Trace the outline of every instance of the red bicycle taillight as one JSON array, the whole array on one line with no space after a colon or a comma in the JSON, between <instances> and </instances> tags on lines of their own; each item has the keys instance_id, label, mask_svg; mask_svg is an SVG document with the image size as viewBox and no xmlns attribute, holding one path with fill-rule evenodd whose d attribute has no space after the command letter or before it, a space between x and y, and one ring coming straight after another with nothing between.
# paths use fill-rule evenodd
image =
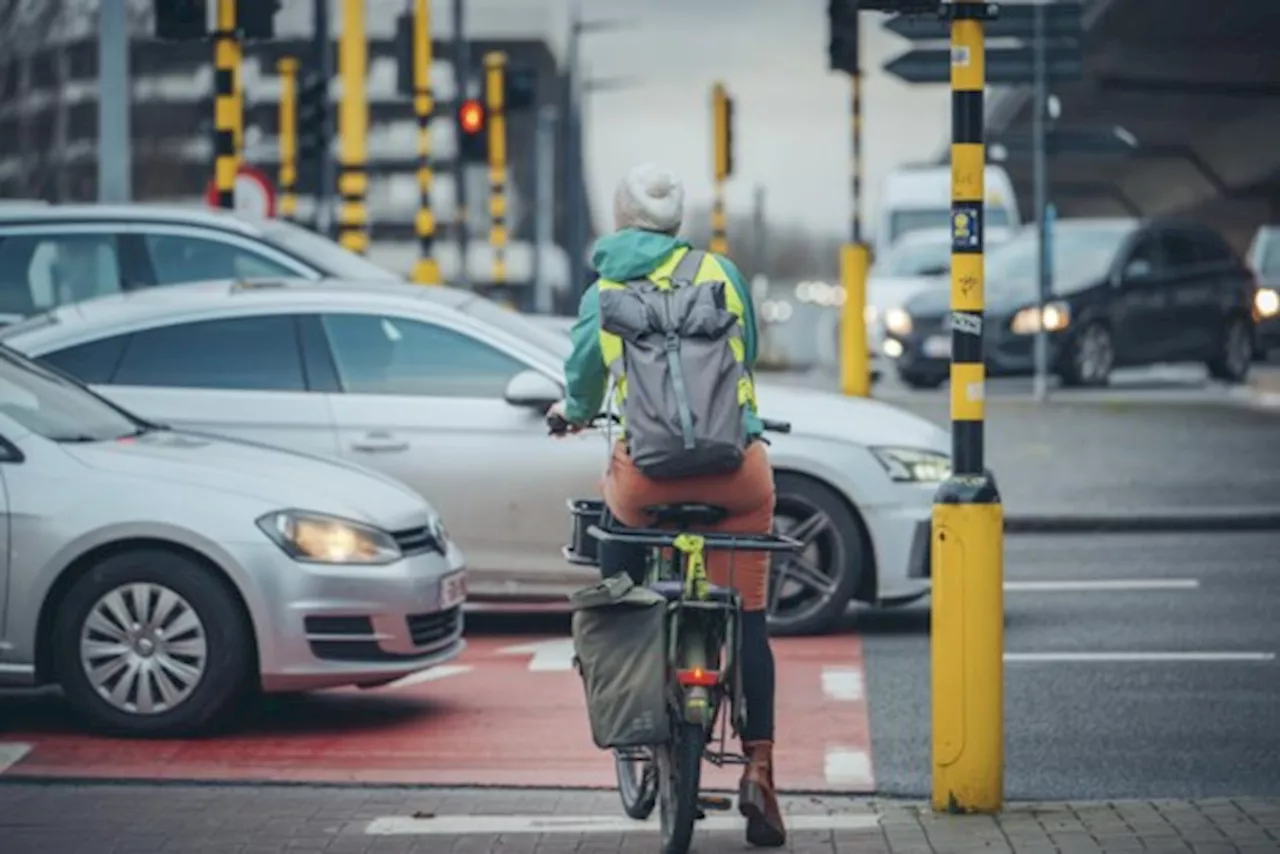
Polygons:
<instances>
[{"instance_id":1,"label":"red bicycle taillight","mask_svg":"<svg viewBox=\"0 0 1280 854\"><path fill-rule=\"evenodd\" d=\"M702 668L683 669L677 672L677 684L688 687L711 687L717 685L720 680L720 673L716 671L709 671Z\"/></svg>"}]
</instances>

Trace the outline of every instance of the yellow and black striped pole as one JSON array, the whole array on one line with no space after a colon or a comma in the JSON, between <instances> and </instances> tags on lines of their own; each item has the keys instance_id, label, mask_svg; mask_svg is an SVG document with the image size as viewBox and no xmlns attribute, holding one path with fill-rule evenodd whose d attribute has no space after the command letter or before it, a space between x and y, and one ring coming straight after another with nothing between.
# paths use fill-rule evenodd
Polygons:
<instances>
[{"instance_id":1,"label":"yellow and black striped pole","mask_svg":"<svg viewBox=\"0 0 1280 854\"><path fill-rule=\"evenodd\" d=\"M280 155L279 178L281 193L280 214L283 219L295 219L297 202L296 191L298 138L297 134L298 60L294 57L284 57L279 60L277 66L280 78L279 125L279 151Z\"/></svg>"},{"instance_id":2,"label":"yellow and black striped pole","mask_svg":"<svg viewBox=\"0 0 1280 854\"><path fill-rule=\"evenodd\" d=\"M983 231L985 168L984 115L985 55L983 20L990 14L987 0L958 0L944 5L951 17L952 167L951 368L950 378L953 473L936 494L932 520L932 714L933 808L953 812L997 812L1003 805L1004 732L1003 705L1003 509L995 481L984 465L985 374L983 356L984 265Z\"/></svg>"},{"instance_id":3,"label":"yellow and black striped pole","mask_svg":"<svg viewBox=\"0 0 1280 854\"><path fill-rule=\"evenodd\" d=\"M214 40L214 127L215 183L218 207L226 209L234 209L236 176L239 168L239 144L242 134L243 115L239 98L239 79L241 60L241 49L237 33L236 14L236 0L217 0Z\"/></svg>"},{"instance_id":4,"label":"yellow and black striped pole","mask_svg":"<svg viewBox=\"0 0 1280 854\"><path fill-rule=\"evenodd\" d=\"M870 393L869 351L866 324L866 283L869 267L869 252L862 240L861 208L862 204L862 147L861 143L862 105L862 77L859 65L851 73L851 140L852 240L841 248L840 273L844 296L841 308L840 343L840 374L841 390L845 395L867 397ZM852 37L855 41L854 56L859 55L856 40L860 38L855 8Z\"/></svg>"},{"instance_id":5,"label":"yellow and black striped pole","mask_svg":"<svg viewBox=\"0 0 1280 854\"><path fill-rule=\"evenodd\" d=\"M412 281L422 284L440 284L440 276L438 264L433 253L433 246L436 224L431 203L431 193L433 178L430 127L434 106L430 77L432 58L432 39L430 17L430 0L414 0L413 31L413 72L414 106L418 127L418 183L420 194L420 207L414 224L419 243L419 255L411 274Z\"/></svg>"},{"instance_id":6,"label":"yellow and black striped pole","mask_svg":"<svg viewBox=\"0 0 1280 854\"><path fill-rule=\"evenodd\" d=\"M368 121L367 78L366 0L344 0L342 26L339 47L339 73L341 81L341 97L338 113L340 144L338 187L340 202L338 218L338 242L353 252L364 254L369 246L368 213L365 199L368 187L368 179L366 170Z\"/></svg>"},{"instance_id":7,"label":"yellow and black striped pole","mask_svg":"<svg viewBox=\"0 0 1280 854\"><path fill-rule=\"evenodd\" d=\"M493 253L492 280L495 285L505 284L506 277L505 249L508 241L507 216L507 143L505 121L505 82L507 58L503 52L489 52L484 57L486 101L488 113L488 129L490 196L489 210L491 219L490 242Z\"/></svg>"},{"instance_id":8,"label":"yellow and black striped pole","mask_svg":"<svg viewBox=\"0 0 1280 854\"><path fill-rule=\"evenodd\" d=\"M732 170L731 133L732 110L731 99L722 83L715 83L712 92L713 160L714 193L711 217L712 232L709 247L710 251L727 256L729 249L727 238L727 221L724 202L724 184Z\"/></svg>"}]
</instances>

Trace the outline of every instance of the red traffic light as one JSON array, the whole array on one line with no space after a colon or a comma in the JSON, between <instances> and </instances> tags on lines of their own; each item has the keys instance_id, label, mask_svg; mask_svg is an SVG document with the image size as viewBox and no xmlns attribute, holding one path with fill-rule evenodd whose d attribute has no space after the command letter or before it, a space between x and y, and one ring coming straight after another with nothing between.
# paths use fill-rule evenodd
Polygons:
<instances>
[{"instance_id":1,"label":"red traffic light","mask_svg":"<svg viewBox=\"0 0 1280 854\"><path fill-rule=\"evenodd\" d=\"M484 128L485 116L484 108L478 100L468 99L461 104L458 115L460 127L464 133L473 134L480 132Z\"/></svg>"}]
</instances>

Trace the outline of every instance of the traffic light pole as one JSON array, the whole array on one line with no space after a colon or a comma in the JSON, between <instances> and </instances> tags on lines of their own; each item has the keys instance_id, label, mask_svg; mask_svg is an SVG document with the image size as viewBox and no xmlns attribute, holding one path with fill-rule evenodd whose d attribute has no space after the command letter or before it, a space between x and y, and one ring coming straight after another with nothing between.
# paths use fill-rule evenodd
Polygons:
<instances>
[{"instance_id":1,"label":"traffic light pole","mask_svg":"<svg viewBox=\"0 0 1280 854\"><path fill-rule=\"evenodd\" d=\"M869 267L869 252L862 240L862 156L861 135L862 113L862 78L860 65L855 65L851 74L851 157L852 217L851 242L841 248L840 271L844 295L841 318L840 376L842 393L849 396L867 397L870 393L869 349L866 325L866 283ZM858 34L855 10L853 36L856 54Z\"/></svg>"},{"instance_id":2,"label":"traffic light pole","mask_svg":"<svg viewBox=\"0 0 1280 854\"><path fill-rule=\"evenodd\" d=\"M492 251L492 284L501 285L506 283L506 268L505 249L508 241L507 218L507 147L505 107L505 82L507 59L504 53L495 51L486 54L484 58L488 131L490 200L489 209L491 221L490 240Z\"/></svg>"},{"instance_id":3,"label":"traffic light pole","mask_svg":"<svg viewBox=\"0 0 1280 854\"><path fill-rule=\"evenodd\" d=\"M424 284L440 284L440 272L433 253L433 246L436 224L431 202L433 177L430 126L434 105L430 76L432 60L432 39L430 17L430 0L414 0L413 35L413 70L414 106L418 127L418 152L419 158L418 181L420 196L420 205L415 224L419 243L419 257L412 271L412 280Z\"/></svg>"},{"instance_id":4,"label":"traffic light pole","mask_svg":"<svg viewBox=\"0 0 1280 854\"><path fill-rule=\"evenodd\" d=\"M724 199L724 184L731 171L730 133L731 111L729 95L722 84L715 83L712 92L714 198L711 216L711 238L709 248L714 254L728 255L727 226Z\"/></svg>"},{"instance_id":5,"label":"traffic light pole","mask_svg":"<svg viewBox=\"0 0 1280 854\"><path fill-rule=\"evenodd\" d=\"M339 55L339 71L341 78L341 98L338 115L340 139L340 172L338 178L338 190L341 203L338 220L338 242L347 249L362 254L367 251L369 244L367 208L365 202L368 184L366 168L368 123L367 78L366 0L343 0L343 13Z\"/></svg>"},{"instance_id":6,"label":"traffic light pole","mask_svg":"<svg viewBox=\"0 0 1280 854\"><path fill-rule=\"evenodd\" d=\"M279 125L278 132L280 155L279 180L281 191L280 216L291 221L296 215L297 142L297 89L299 61L294 57L283 57L277 63L281 84L281 92L279 104Z\"/></svg>"},{"instance_id":7,"label":"traffic light pole","mask_svg":"<svg viewBox=\"0 0 1280 854\"><path fill-rule=\"evenodd\" d=\"M234 209L236 178L239 166L239 142L243 117L238 95L241 58L241 49L236 30L236 0L217 0L216 27L214 34L214 125L215 183L219 208Z\"/></svg>"},{"instance_id":8,"label":"traffic light pole","mask_svg":"<svg viewBox=\"0 0 1280 854\"><path fill-rule=\"evenodd\" d=\"M314 29L313 38L314 61L323 81L323 106L319 136L320 144L315 152L316 162L314 202L314 220L316 232L332 237L332 225L331 194L336 182L336 178L330 143L333 128L329 97L329 86L334 74L334 54L331 35L329 7L329 0L313 0Z\"/></svg>"},{"instance_id":9,"label":"traffic light pole","mask_svg":"<svg viewBox=\"0 0 1280 854\"><path fill-rule=\"evenodd\" d=\"M983 358L984 268L983 224L985 189L984 92L986 78L984 22L992 13L988 0L955 0L942 6L951 16L952 166L951 363L950 373L953 475L941 485L933 501L931 554L933 606L931 616L933 808L950 812L996 812L1003 803L1003 509L995 481L984 465L985 372Z\"/></svg>"},{"instance_id":10,"label":"traffic light pole","mask_svg":"<svg viewBox=\"0 0 1280 854\"><path fill-rule=\"evenodd\" d=\"M454 214L459 263L456 283L464 287L470 283L467 264L469 239L467 217L466 168L460 151L455 157L453 169L455 188L454 192L455 208ZM456 93L455 103L459 105L469 97L468 84L470 73L470 56L469 45L465 37L464 0L453 0L452 7L453 31L452 35L454 76ZM459 127L457 133L460 141L462 133ZM455 107L455 120L458 111Z\"/></svg>"}]
</instances>

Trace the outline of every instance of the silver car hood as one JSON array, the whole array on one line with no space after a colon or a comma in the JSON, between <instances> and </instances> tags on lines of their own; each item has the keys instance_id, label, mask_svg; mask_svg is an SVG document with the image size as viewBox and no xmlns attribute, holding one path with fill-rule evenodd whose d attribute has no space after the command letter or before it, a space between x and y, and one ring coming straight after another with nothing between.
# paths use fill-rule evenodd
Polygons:
<instances>
[{"instance_id":1,"label":"silver car hood","mask_svg":"<svg viewBox=\"0 0 1280 854\"><path fill-rule=\"evenodd\" d=\"M284 509L291 508L322 512L362 521L393 531L426 525L434 514L417 493L384 475L344 462L248 442L166 429L130 439L62 446L68 453L86 466L152 482L159 480L202 487L213 491L251 496Z\"/></svg>"},{"instance_id":2,"label":"silver car hood","mask_svg":"<svg viewBox=\"0 0 1280 854\"><path fill-rule=\"evenodd\" d=\"M757 375L757 383L760 413L763 417L791 422L795 436L804 435L871 446L907 447L949 454L951 449L949 433L926 419L878 400L845 396L826 391L773 384L770 379Z\"/></svg>"}]
</instances>

